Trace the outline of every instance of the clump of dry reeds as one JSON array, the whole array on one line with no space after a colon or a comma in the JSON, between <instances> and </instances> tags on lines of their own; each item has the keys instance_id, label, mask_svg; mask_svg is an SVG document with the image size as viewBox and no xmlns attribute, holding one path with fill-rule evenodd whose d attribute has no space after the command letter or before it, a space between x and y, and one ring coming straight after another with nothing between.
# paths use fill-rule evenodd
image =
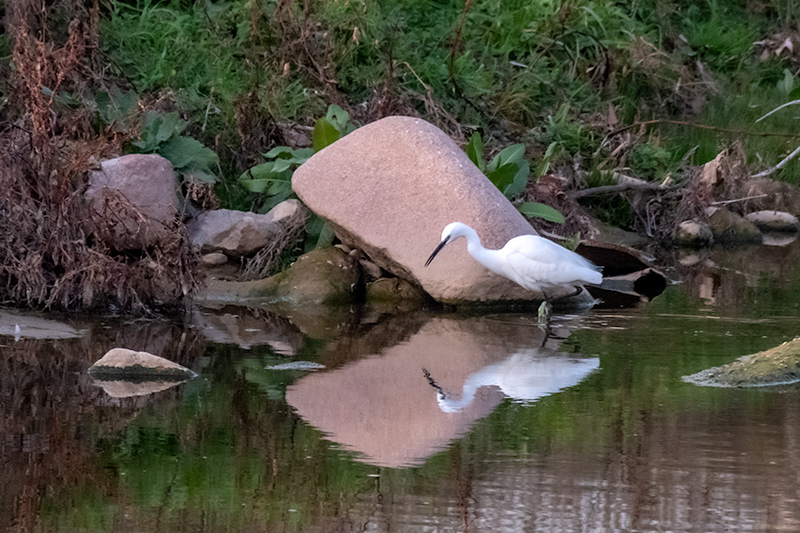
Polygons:
<instances>
[{"instance_id":1,"label":"clump of dry reeds","mask_svg":"<svg viewBox=\"0 0 800 533\"><path fill-rule=\"evenodd\" d=\"M164 239L149 249L135 252L114 250L92 234L85 223L90 217L84 204L83 195L92 161L120 151L126 137L116 131L93 128L87 109L58 106L57 96L68 91L78 95L98 80L91 68L96 42L97 2L88 8L76 0L49 2L42 0L25 0L9 4L6 16L6 27L12 40L14 70L10 74L13 93L0 119L0 211L0 302L36 308L91 309L112 307L124 311L150 311L162 305L176 305L196 289L197 260L180 222L176 220L172 238ZM59 37L48 25L47 15L57 9L60 14L69 13L72 17Z\"/></svg>"}]
</instances>

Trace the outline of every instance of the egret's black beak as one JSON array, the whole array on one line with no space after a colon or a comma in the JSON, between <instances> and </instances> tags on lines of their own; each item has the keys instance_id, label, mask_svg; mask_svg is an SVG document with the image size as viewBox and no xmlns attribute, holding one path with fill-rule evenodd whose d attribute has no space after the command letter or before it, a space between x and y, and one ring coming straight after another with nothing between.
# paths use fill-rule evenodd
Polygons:
<instances>
[{"instance_id":1,"label":"egret's black beak","mask_svg":"<svg viewBox=\"0 0 800 533\"><path fill-rule=\"evenodd\" d=\"M449 236L439 243L439 244L433 252L426 261L425 266L426 267L431 263L434 258L446 244L448 244L450 238Z\"/></svg>"}]
</instances>

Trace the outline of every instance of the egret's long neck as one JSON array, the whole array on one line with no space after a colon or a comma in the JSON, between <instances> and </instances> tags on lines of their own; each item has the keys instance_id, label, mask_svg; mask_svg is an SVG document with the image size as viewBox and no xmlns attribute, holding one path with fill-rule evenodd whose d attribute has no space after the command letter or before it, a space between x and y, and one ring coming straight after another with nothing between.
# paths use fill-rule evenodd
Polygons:
<instances>
[{"instance_id":1,"label":"egret's long neck","mask_svg":"<svg viewBox=\"0 0 800 533\"><path fill-rule=\"evenodd\" d=\"M483 248L477 233L470 229L472 233L464 235L467 239L467 251L474 259L493 272L502 276L506 276L503 267L503 261L499 254L500 250L494 250Z\"/></svg>"},{"instance_id":2,"label":"egret's long neck","mask_svg":"<svg viewBox=\"0 0 800 533\"><path fill-rule=\"evenodd\" d=\"M480 371L470 376L464 383L462 390L461 398L457 400L452 399L448 394L440 393L437 398L441 411L448 413L455 413L467 406L471 404L478 389L485 384L481 380L482 376Z\"/></svg>"}]
</instances>

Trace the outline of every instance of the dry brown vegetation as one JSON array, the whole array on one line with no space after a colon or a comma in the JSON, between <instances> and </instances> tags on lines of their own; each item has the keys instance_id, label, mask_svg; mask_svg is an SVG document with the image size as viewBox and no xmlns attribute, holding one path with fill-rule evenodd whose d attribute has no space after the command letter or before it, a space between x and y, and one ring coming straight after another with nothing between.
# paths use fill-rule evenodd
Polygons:
<instances>
[{"instance_id":1,"label":"dry brown vegetation","mask_svg":"<svg viewBox=\"0 0 800 533\"><path fill-rule=\"evenodd\" d=\"M61 89L78 93L101 80L95 72L98 10L97 1L88 6L76 0L53 2L26 0L8 4L5 20L13 48L13 71L8 73L11 97L0 118L0 218L3 230L0 234L0 302L39 308L95 309L113 306L122 310L150 311L162 304L175 305L196 288L196 259L186 239L182 225L176 222L174 237L140 253L124 253L111 249L86 228L85 222L91 218L84 205L83 196L92 162L119 152L127 136L111 128L93 126L90 113L84 106L74 110L56 99ZM103 224L104 220L92 220L93 224Z\"/></svg>"}]
</instances>

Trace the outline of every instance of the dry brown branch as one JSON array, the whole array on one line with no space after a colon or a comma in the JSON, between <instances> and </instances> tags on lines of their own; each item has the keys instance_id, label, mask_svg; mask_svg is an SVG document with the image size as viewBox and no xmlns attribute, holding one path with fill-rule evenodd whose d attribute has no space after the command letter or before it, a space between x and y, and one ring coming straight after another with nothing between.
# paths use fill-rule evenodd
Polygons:
<instances>
[{"instance_id":1,"label":"dry brown branch","mask_svg":"<svg viewBox=\"0 0 800 533\"><path fill-rule=\"evenodd\" d=\"M15 67L10 85L15 89L2 116L11 121L0 126L0 211L0 301L37 308L87 309L112 307L121 310L147 311L161 304L177 306L198 287L198 260L179 221L157 244L145 250L127 251L114 250L99 236L103 229L115 226L119 220L138 220L142 215L121 198L110 206L107 217L92 216L85 205L84 194L92 158L120 152L125 137L117 132L96 134L85 111L55 108L55 94L62 92L80 93L96 77L91 73L88 52L96 42L97 3L88 9L85 2L66 0L58 7L71 7L74 18L69 22L62 43L54 42L48 33L47 18L53 3L40 0L12 2L5 22L12 40ZM94 218L94 229L86 223Z\"/></svg>"},{"instance_id":2,"label":"dry brown branch","mask_svg":"<svg viewBox=\"0 0 800 533\"><path fill-rule=\"evenodd\" d=\"M623 192L631 190L640 191L652 191L665 190L677 188L677 186L665 187L658 183L643 182L645 183L622 183L614 185L600 186L572 192L571 196L576 199L584 197Z\"/></svg>"},{"instance_id":3,"label":"dry brown branch","mask_svg":"<svg viewBox=\"0 0 800 533\"><path fill-rule=\"evenodd\" d=\"M270 244L262 249L246 262L244 270L241 276L242 280L249 280L260 279L266 277L275 271L276 264L283 251L289 246L293 246L301 241L305 232L307 217L296 217L285 227L280 232Z\"/></svg>"},{"instance_id":4,"label":"dry brown branch","mask_svg":"<svg viewBox=\"0 0 800 533\"><path fill-rule=\"evenodd\" d=\"M800 133L763 132L754 132L746 130L738 130L693 123L684 121L665 119L655 119L646 121L638 121L633 123L616 129L607 135L608 138L630 129L646 125L657 124L671 124L680 125L731 134L748 136L769 137L779 137L796 138L800 137Z\"/></svg>"}]
</instances>

